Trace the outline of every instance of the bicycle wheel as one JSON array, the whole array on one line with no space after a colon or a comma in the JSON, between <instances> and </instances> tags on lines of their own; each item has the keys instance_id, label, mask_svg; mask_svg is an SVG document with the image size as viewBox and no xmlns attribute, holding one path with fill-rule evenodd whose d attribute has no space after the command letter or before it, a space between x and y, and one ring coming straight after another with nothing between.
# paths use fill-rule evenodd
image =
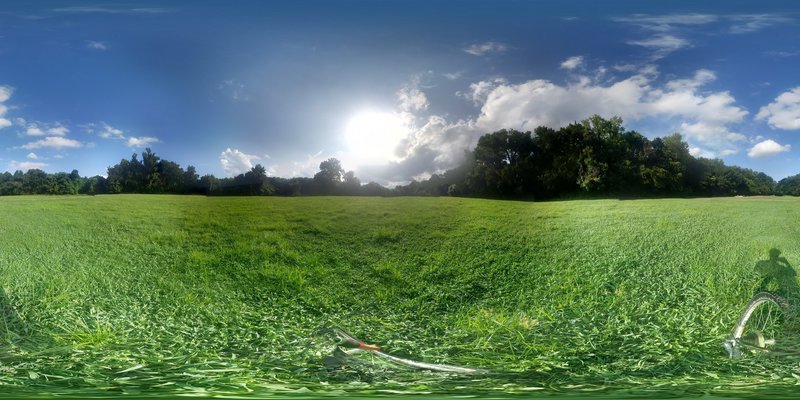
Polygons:
<instances>
[{"instance_id":1,"label":"bicycle wheel","mask_svg":"<svg viewBox=\"0 0 800 400\"><path fill-rule=\"evenodd\" d=\"M744 350L748 350L752 352L767 352L774 348L779 340L786 320L786 313L789 304L782 297L766 292L755 294L746 307L733 331L732 339Z\"/></svg>"}]
</instances>

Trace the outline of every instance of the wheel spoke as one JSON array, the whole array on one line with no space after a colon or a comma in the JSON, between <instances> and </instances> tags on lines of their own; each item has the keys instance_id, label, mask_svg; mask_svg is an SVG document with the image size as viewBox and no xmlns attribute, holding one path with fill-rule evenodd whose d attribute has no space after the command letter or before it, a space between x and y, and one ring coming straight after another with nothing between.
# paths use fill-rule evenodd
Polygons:
<instances>
[{"instance_id":1,"label":"wheel spoke","mask_svg":"<svg viewBox=\"0 0 800 400\"><path fill-rule=\"evenodd\" d=\"M776 338L781 331L784 320L784 307L785 301L777 296L767 293L760 293L753 298L745 309L739 322L738 327L734 332L735 339L740 341L742 348L758 353L767 352L774 348L777 342L781 342Z\"/></svg>"}]
</instances>

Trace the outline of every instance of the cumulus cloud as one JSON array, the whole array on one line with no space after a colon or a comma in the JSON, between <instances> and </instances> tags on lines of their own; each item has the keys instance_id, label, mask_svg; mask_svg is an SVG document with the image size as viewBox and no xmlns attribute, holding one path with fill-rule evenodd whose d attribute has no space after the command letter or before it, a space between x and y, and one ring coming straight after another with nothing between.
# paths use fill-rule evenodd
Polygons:
<instances>
[{"instance_id":1,"label":"cumulus cloud","mask_svg":"<svg viewBox=\"0 0 800 400\"><path fill-rule=\"evenodd\" d=\"M11 96L13 92L13 88L6 86L0 85L0 103L7 101Z\"/></svg>"},{"instance_id":2,"label":"cumulus cloud","mask_svg":"<svg viewBox=\"0 0 800 400\"><path fill-rule=\"evenodd\" d=\"M235 176L247 172L254 166L253 161L261 158L257 156L244 153L236 149L228 148L220 154L220 163L225 173L230 176Z\"/></svg>"},{"instance_id":3,"label":"cumulus cloud","mask_svg":"<svg viewBox=\"0 0 800 400\"><path fill-rule=\"evenodd\" d=\"M83 147L82 143L78 141L57 136L51 136L41 140L33 142L28 143L20 147L27 149L52 148L56 149L71 148L78 148Z\"/></svg>"},{"instance_id":4,"label":"cumulus cloud","mask_svg":"<svg viewBox=\"0 0 800 400\"><path fill-rule=\"evenodd\" d=\"M701 121L693 123L681 123L680 131L687 137L719 149L727 153L723 155L735 154L737 150L726 148L736 143L742 142L746 140L746 136L740 133L730 131L728 127L722 123L711 121Z\"/></svg>"},{"instance_id":5,"label":"cumulus cloud","mask_svg":"<svg viewBox=\"0 0 800 400\"><path fill-rule=\"evenodd\" d=\"M715 154L713 152L703 149L699 147L690 147L689 150L690 155L694 157L699 157L712 159L715 158Z\"/></svg>"},{"instance_id":6,"label":"cumulus cloud","mask_svg":"<svg viewBox=\"0 0 800 400\"><path fill-rule=\"evenodd\" d=\"M587 110L605 116L618 115L627 120L636 120L649 117L683 118L687 136L704 144L716 147L724 147L738 141L745 140L744 136L728 130L729 124L740 122L748 112L735 105L735 99L727 92L704 93L698 89L715 78L713 72L705 70L697 71L693 78L669 81L661 87L654 87L652 71L648 70L608 85L596 84L585 77L576 84L561 86L546 80L533 80L518 84L493 84L476 121L478 126L488 131L506 128L528 130L542 125L556 127L586 118ZM487 91L486 85L475 85L476 90Z\"/></svg>"},{"instance_id":7,"label":"cumulus cloud","mask_svg":"<svg viewBox=\"0 0 800 400\"><path fill-rule=\"evenodd\" d=\"M775 100L767 105L760 108L759 112L756 116L756 120L765 120L773 129L794 130L800 129L800 86L779 95Z\"/></svg>"},{"instance_id":8,"label":"cumulus cloud","mask_svg":"<svg viewBox=\"0 0 800 400\"><path fill-rule=\"evenodd\" d=\"M400 89L396 94L401 110L408 112L418 111L427 109L429 103L425 94L414 85L412 86L406 86Z\"/></svg>"},{"instance_id":9,"label":"cumulus cloud","mask_svg":"<svg viewBox=\"0 0 800 400\"><path fill-rule=\"evenodd\" d=\"M38 159L38 157L35 153L31 152L28 154L27 154L26 158L34 160Z\"/></svg>"},{"instance_id":10,"label":"cumulus cloud","mask_svg":"<svg viewBox=\"0 0 800 400\"><path fill-rule=\"evenodd\" d=\"M22 161L24 162L11 161L8 165L8 171L14 171L19 170L26 171L32 169L42 169L49 165L41 162L34 162Z\"/></svg>"},{"instance_id":11,"label":"cumulus cloud","mask_svg":"<svg viewBox=\"0 0 800 400\"><path fill-rule=\"evenodd\" d=\"M141 137L129 137L126 142L126 146L133 148L140 148L149 146L150 144L159 142L159 139L154 137L143 136Z\"/></svg>"},{"instance_id":12,"label":"cumulus cloud","mask_svg":"<svg viewBox=\"0 0 800 400\"><path fill-rule=\"evenodd\" d=\"M466 93L458 92L457 95L472 101L477 106L479 106L485 102L490 92L497 86L506 84L509 82L504 78L501 77L469 84L470 91Z\"/></svg>"},{"instance_id":13,"label":"cumulus cloud","mask_svg":"<svg viewBox=\"0 0 800 400\"><path fill-rule=\"evenodd\" d=\"M69 131L70 130L62 125L58 124L56 126L48 128L47 133L51 135L55 135L62 136L66 135Z\"/></svg>"},{"instance_id":14,"label":"cumulus cloud","mask_svg":"<svg viewBox=\"0 0 800 400\"><path fill-rule=\"evenodd\" d=\"M484 56L484 55L501 53L505 52L508 48L508 46L502 43L489 41L489 42L473 44L463 49L463 51L469 54L477 56Z\"/></svg>"},{"instance_id":15,"label":"cumulus cloud","mask_svg":"<svg viewBox=\"0 0 800 400\"><path fill-rule=\"evenodd\" d=\"M464 150L473 148L482 133L472 120L461 120L454 122L449 122L443 117L435 115L430 117L420 126L414 127L412 131L398 146L399 159L391 161L383 165L370 166L363 170L358 170L358 175L365 181L374 180L390 186L406 182L411 179L426 179L433 173L440 173L461 163L464 159Z\"/></svg>"},{"instance_id":16,"label":"cumulus cloud","mask_svg":"<svg viewBox=\"0 0 800 400\"><path fill-rule=\"evenodd\" d=\"M582 75L575 83L562 85L546 80L532 80L514 84L503 78L495 78L470 84L470 92L458 94L481 107L478 115L463 120L449 121L443 116L431 115L419 125L409 126L410 133L399 145L397 154L399 159L371 171L386 181L396 181L438 173L455 166L463 160L464 151L473 148L482 134L505 128L523 130L532 130L539 126L560 127L585 118L592 112L608 117L617 115L629 121L659 118L672 122L692 145L692 153L706 157L724 156L736 153L741 143L747 142L747 137L731 128L743 120L748 112L737 105L734 97L726 91L711 92L704 90L705 86L717 78L713 71L701 69L689 77L658 83L658 71L650 65L624 79L607 84ZM367 177L366 172L359 171L359 176Z\"/></svg>"},{"instance_id":17,"label":"cumulus cloud","mask_svg":"<svg viewBox=\"0 0 800 400\"><path fill-rule=\"evenodd\" d=\"M583 62L583 57L581 56L575 56L567 58L565 61L562 62L560 66L562 69L566 69L571 70L576 68L582 64Z\"/></svg>"},{"instance_id":18,"label":"cumulus cloud","mask_svg":"<svg viewBox=\"0 0 800 400\"><path fill-rule=\"evenodd\" d=\"M305 159L299 161L295 161L290 164L284 165L271 165L268 169L268 173L273 176L290 177L312 177L319 169L319 164L329 158L324 156L322 150L316 153L306 155ZM362 178L365 176L361 175L359 176ZM346 160L341 161L346 162Z\"/></svg>"},{"instance_id":19,"label":"cumulus cloud","mask_svg":"<svg viewBox=\"0 0 800 400\"><path fill-rule=\"evenodd\" d=\"M104 42L100 41L87 41L86 46L88 48L92 50L98 50L103 51L108 49L108 45Z\"/></svg>"},{"instance_id":20,"label":"cumulus cloud","mask_svg":"<svg viewBox=\"0 0 800 400\"><path fill-rule=\"evenodd\" d=\"M13 88L6 86L0 85L0 129L11 126L13 122L3 117L7 111L7 107L3 103L8 100L11 96L13 92Z\"/></svg>"},{"instance_id":21,"label":"cumulus cloud","mask_svg":"<svg viewBox=\"0 0 800 400\"><path fill-rule=\"evenodd\" d=\"M789 152L792 146L788 144L782 145L770 139L768 139L754 145L747 153L750 158L760 158L773 156L783 152Z\"/></svg>"}]
</instances>

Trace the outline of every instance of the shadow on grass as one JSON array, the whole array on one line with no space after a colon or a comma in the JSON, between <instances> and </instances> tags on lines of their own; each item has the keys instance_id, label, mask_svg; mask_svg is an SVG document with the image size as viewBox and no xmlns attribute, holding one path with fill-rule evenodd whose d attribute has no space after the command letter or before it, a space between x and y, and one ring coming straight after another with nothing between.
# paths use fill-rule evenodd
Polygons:
<instances>
[{"instance_id":1,"label":"shadow on grass","mask_svg":"<svg viewBox=\"0 0 800 400\"><path fill-rule=\"evenodd\" d=\"M766 291L776 293L794 302L796 302L800 296L800 287L797 282L797 273L785 257L781 257L781 251L773 247L769 252L769 257L765 260L761 260L757 262L754 269L761 277L761 281L759 287L759 291Z\"/></svg>"}]
</instances>

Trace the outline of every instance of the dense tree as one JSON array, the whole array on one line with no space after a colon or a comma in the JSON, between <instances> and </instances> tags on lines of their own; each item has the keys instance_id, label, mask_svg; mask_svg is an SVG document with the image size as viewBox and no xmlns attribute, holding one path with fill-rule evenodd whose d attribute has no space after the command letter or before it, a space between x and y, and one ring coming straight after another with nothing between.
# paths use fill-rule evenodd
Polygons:
<instances>
[{"instance_id":1,"label":"dense tree","mask_svg":"<svg viewBox=\"0 0 800 400\"><path fill-rule=\"evenodd\" d=\"M466 185L473 194L494 196L503 195L519 195L529 192L533 183L533 177L530 173L534 171L534 161L535 145L530 132L522 132L504 129L481 137L473 153L473 163L467 175ZM435 175L431 179L440 180L441 176Z\"/></svg>"},{"instance_id":2,"label":"dense tree","mask_svg":"<svg viewBox=\"0 0 800 400\"><path fill-rule=\"evenodd\" d=\"M186 170L183 174L183 193L201 193L200 178L196 171L195 166L189 165Z\"/></svg>"},{"instance_id":3,"label":"dense tree","mask_svg":"<svg viewBox=\"0 0 800 400\"><path fill-rule=\"evenodd\" d=\"M336 192L342 181L345 172L341 165L339 160L335 158L331 158L322 162L321 161L319 168L321 170L314 175L314 180L316 184L318 194L332 194Z\"/></svg>"},{"instance_id":4,"label":"dense tree","mask_svg":"<svg viewBox=\"0 0 800 400\"><path fill-rule=\"evenodd\" d=\"M468 171L463 179L445 179L435 174L425 181L415 181L394 190L395 194L432 195L463 195L470 196L551 198L561 196L590 195L651 195L706 196L776 194L776 184L768 175L743 168L727 166L720 160L710 160L691 156L688 145L678 133L661 138L649 139L636 132L624 130L621 119L594 116L579 123L570 124L558 130L545 127L537 127L533 133L502 130L482 136L473 152L467 158L467 163L455 170ZM789 181L779 186L782 190L791 186ZM443 182L447 184L445 192L441 187ZM791 193L790 188L778 193Z\"/></svg>"},{"instance_id":5,"label":"dense tree","mask_svg":"<svg viewBox=\"0 0 800 400\"><path fill-rule=\"evenodd\" d=\"M343 178L342 187L342 193L346 195L356 195L360 194L362 185L360 180L355 176L354 171L349 171L344 174Z\"/></svg>"},{"instance_id":6,"label":"dense tree","mask_svg":"<svg viewBox=\"0 0 800 400\"><path fill-rule=\"evenodd\" d=\"M777 194L785 195L800 196L800 174L792 176L780 180L777 184L776 190Z\"/></svg>"},{"instance_id":7,"label":"dense tree","mask_svg":"<svg viewBox=\"0 0 800 400\"><path fill-rule=\"evenodd\" d=\"M106 193L108 192L107 180L103 177L98 175L85 180L82 185L80 191L81 194L87 194L92 195Z\"/></svg>"},{"instance_id":8,"label":"dense tree","mask_svg":"<svg viewBox=\"0 0 800 400\"><path fill-rule=\"evenodd\" d=\"M208 195L212 194L219 190L220 184L219 179L212 175L205 175L200 178L199 182L199 186L201 193Z\"/></svg>"}]
</instances>

